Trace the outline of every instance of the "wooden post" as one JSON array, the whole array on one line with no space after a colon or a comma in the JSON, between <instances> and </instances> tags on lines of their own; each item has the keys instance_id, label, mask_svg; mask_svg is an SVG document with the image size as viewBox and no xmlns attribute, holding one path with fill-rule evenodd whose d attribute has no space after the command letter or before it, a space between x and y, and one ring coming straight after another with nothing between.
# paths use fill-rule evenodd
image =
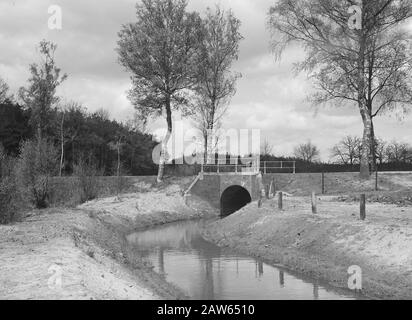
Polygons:
<instances>
[{"instance_id":1,"label":"wooden post","mask_svg":"<svg viewBox=\"0 0 412 320\"><path fill-rule=\"evenodd\" d=\"M270 199L273 198L274 194L275 196L274 183L274 178L273 178L270 184L269 191L269 197Z\"/></svg>"},{"instance_id":2,"label":"wooden post","mask_svg":"<svg viewBox=\"0 0 412 320\"><path fill-rule=\"evenodd\" d=\"M293 174L296 174L296 163L294 160L293 165Z\"/></svg>"},{"instance_id":3,"label":"wooden post","mask_svg":"<svg viewBox=\"0 0 412 320\"><path fill-rule=\"evenodd\" d=\"M278 195L278 208L279 210L283 210L283 192L279 192Z\"/></svg>"},{"instance_id":4,"label":"wooden post","mask_svg":"<svg viewBox=\"0 0 412 320\"><path fill-rule=\"evenodd\" d=\"M365 194L361 194L360 199L360 218L363 222L366 218L366 196Z\"/></svg>"},{"instance_id":5,"label":"wooden post","mask_svg":"<svg viewBox=\"0 0 412 320\"><path fill-rule=\"evenodd\" d=\"M312 212L313 214L317 214L317 200L316 193L314 192L312 192L311 202L312 206Z\"/></svg>"},{"instance_id":6,"label":"wooden post","mask_svg":"<svg viewBox=\"0 0 412 320\"><path fill-rule=\"evenodd\" d=\"M325 194L325 174L323 171L322 174L321 183L322 187L321 185L322 190L322 194Z\"/></svg>"},{"instance_id":7,"label":"wooden post","mask_svg":"<svg viewBox=\"0 0 412 320\"><path fill-rule=\"evenodd\" d=\"M265 185L265 193L266 199L270 199L269 192L270 192L270 188L269 185Z\"/></svg>"},{"instance_id":8,"label":"wooden post","mask_svg":"<svg viewBox=\"0 0 412 320\"><path fill-rule=\"evenodd\" d=\"M260 189L258 197L258 208L261 208L262 204L262 193Z\"/></svg>"},{"instance_id":9,"label":"wooden post","mask_svg":"<svg viewBox=\"0 0 412 320\"><path fill-rule=\"evenodd\" d=\"M267 173L266 160L264 163L264 174L268 174Z\"/></svg>"},{"instance_id":10,"label":"wooden post","mask_svg":"<svg viewBox=\"0 0 412 320\"><path fill-rule=\"evenodd\" d=\"M379 191L378 180L378 170L376 167L375 178L375 191Z\"/></svg>"}]
</instances>

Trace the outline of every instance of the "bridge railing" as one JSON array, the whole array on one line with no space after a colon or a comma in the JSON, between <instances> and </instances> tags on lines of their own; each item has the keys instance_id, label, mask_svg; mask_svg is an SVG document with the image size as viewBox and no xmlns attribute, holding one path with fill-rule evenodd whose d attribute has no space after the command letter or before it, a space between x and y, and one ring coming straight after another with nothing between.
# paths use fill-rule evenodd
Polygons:
<instances>
[{"instance_id":1,"label":"bridge railing","mask_svg":"<svg viewBox=\"0 0 412 320\"><path fill-rule=\"evenodd\" d=\"M274 173L291 173L295 174L296 172L296 161L261 161L260 164L261 171L265 174Z\"/></svg>"},{"instance_id":2,"label":"bridge railing","mask_svg":"<svg viewBox=\"0 0 412 320\"><path fill-rule=\"evenodd\" d=\"M230 161L227 159L217 159L214 164L201 164L201 172L204 173L218 174L221 173L235 173L239 174L244 173L258 173L260 170L260 159L255 157L251 158L245 158L235 159L235 161Z\"/></svg>"}]
</instances>

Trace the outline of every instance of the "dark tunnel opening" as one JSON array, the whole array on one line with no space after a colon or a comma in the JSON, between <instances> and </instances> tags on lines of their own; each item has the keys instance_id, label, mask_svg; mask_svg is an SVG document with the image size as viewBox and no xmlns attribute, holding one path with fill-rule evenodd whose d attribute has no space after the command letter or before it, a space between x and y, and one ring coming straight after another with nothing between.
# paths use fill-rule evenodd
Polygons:
<instances>
[{"instance_id":1,"label":"dark tunnel opening","mask_svg":"<svg viewBox=\"0 0 412 320\"><path fill-rule=\"evenodd\" d=\"M224 191L221 197L221 216L224 217L228 216L239 210L248 204L252 201L251 197L248 191L244 188L240 186L231 186Z\"/></svg>"}]
</instances>

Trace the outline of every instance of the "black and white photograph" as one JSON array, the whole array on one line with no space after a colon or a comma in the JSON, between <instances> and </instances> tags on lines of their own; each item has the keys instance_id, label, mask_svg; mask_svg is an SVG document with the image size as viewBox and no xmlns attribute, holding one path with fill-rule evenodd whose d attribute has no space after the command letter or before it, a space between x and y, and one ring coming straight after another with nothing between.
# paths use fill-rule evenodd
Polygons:
<instances>
[{"instance_id":1,"label":"black and white photograph","mask_svg":"<svg viewBox=\"0 0 412 320\"><path fill-rule=\"evenodd\" d=\"M311 301L412 300L412 0L0 0L0 301L79 300L130 301L147 304L149 319L234 318L261 319L264 303Z\"/></svg>"}]
</instances>

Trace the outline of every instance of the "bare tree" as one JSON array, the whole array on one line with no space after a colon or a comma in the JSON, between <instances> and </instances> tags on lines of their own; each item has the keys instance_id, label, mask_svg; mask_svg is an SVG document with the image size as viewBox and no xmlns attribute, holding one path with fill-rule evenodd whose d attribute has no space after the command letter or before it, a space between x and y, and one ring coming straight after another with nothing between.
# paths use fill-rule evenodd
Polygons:
<instances>
[{"instance_id":1,"label":"bare tree","mask_svg":"<svg viewBox=\"0 0 412 320\"><path fill-rule=\"evenodd\" d=\"M208 154L208 148L211 157L212 153L211 148L216 138L215 135L220 126L220 122L227 110L227 107L231 97L235 94L235 88L236 82L240 75L232 73L230 70L234 61L238 60L239 43L242 37L239 31L240 26L240 22L234 15L232 11L225 12L217 5L214 12L208 8L206 13L206 17L202 20L202 36L200 44L200 50L196 91L197 95L196 104L196 109L193 117L197 127L202 134L204 142L204 161L207 162Z\"/></svg>"},{"instance_id":2,"label":"bare tree","mask_svg":"<svg viewBox=\"0 0 412 320\"><path fill-rule=\"evenodd\" d=\"M375 149L376 159L379 163L379 165L382 165L386 160L387 162L387 156L386 152L387 144L383 139L377 138L375 136Z\"/></svg>"},{"instance_id":3,"label":"bare tree","mask_svg":"<svg viewBox=\"0 0 412 320\"><path fill-rule=\"evenodd\" d=\"M273 155L273 149L274 149L272 144L270 143L268 139L265 139L262 144L261 149L261 155L264 156L269 156Z\"/></svg>"},{"instance_id":4,"label":"bare tree","mask_svg":"<svg viewBox=\"0 0 412 320\"><path fill-rule=\"evenodd\" d=\"M297 71L306 71L314 81L318 90L312 101L316 103L324 103L333 101L357 103L364 127L362 142L361 167L360 174L362 178L369 178L369 154L374 154L372 141L374 135L373 118L385 111L410 105L412 101L411 76L412 63L410 58L409 43L410 37L401 25L412 16L412 3L408 0L380 0L356 2L351 0L280 0L270 11L269 25L273 33L273 47L278 58L286 46L293 42L301 43L307 54L306 59L297 65ZM348 25L348 8L358 4L361 11L359 29Z\"/></svg>"},{"instance_id":5,"label":"bare tree","mask_svg":"<svg viewBox=\"0 0 412 320\"><path fill-rule=\"evenodd\" d=\"M124 25L119 33L118 50L120 63L132 74L133 88L129 93L129 98L143 117L158 116L164 115L167 123L167 132L162 144L157 181L162 182L167 155L167 145L171 137L173 128L172 119L172 109L184 110L189 104L187 90L193 88L196 83L196 67L198 60L198 52L201 20L198 14L186 12L187 3L185 0L142 0L141 4L136 4L137 22Z\"/></svg>"},{"instance_id":6,"label":"bare tree","mask_svg":"<svg viewBox=\"0 0 412 320\"><path fill-rule=\"evenodd\" d=\"M359 151L361 147L362 141L357 137L348 136L343 138L339 143L332 148L332 157L337 159L339 163L353 165L359 160Z\"/></svg>"},{"instance_id":7,"label":"bare tree","mask_svg":"<svg viewBox=\"0 0 412 320\"><path fill-rule=\"evenodd\" d=\"M309 142L300 145L294 148L294 156L297 158L307 162L313 162L319 157L320 153L317 147L314 145L309 141Z\"/></svg>"},{"instance_id":8,"label":"bare tree","mask_svg":"<svg viewBox=\"0 0 412 320\"><path fill-rule=\"evenodd\" d=\"M403 143L399 143L395 141L393 141L387 145L386 150L386 155L388 159L389 162L399 163L407 161L410 148L409 144Z\"/></svg>"}]
</instances>

